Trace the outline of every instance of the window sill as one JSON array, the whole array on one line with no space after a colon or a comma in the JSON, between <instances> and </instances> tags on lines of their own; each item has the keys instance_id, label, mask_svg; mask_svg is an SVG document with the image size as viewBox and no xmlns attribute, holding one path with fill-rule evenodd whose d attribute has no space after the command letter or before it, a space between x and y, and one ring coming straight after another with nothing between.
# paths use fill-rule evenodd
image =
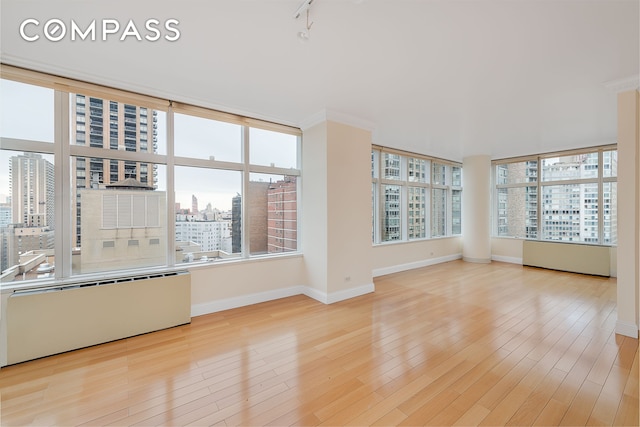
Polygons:
<instances>
[{"instance_id":1,"label":"window sill","mask_svg":"<svg viewBox=\"0 0 640 427\"><path fill-rule=\"evenodd\" d=\"M69 278L57 280L56 279L42 280L38 280L26 282L9 282L0 284L0 294L10 294L16 291L26 291L52 289L59 289L97 281L106 281L131 277L137 277L158 274L179 272L203 269L220 266L226 266L258 262L265 262L281 260L291 258L301 258L303 255L301 251L274 255L259 255L249 258L240 258L228 260L212 260L204 262L181 263L173 266L164 266L142 269L117 271L74 276Z\"/></svg>"}]
</instances>

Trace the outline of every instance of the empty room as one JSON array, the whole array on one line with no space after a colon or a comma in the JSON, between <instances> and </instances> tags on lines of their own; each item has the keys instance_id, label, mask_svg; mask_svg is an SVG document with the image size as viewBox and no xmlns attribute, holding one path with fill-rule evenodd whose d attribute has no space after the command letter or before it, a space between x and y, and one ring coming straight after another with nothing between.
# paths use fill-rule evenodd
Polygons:
<instances>
[{"instance_id":1,"label":"empty room","mask_svg":"<svg viewBox=\"0 0 640 427\"><path fill-rule=\"evenodd\" d=\"M233 426L382 425L589 425L638 426L639 422L640 228L640 0L266 0L158 1L0 0L0 425L41 426L220 425Z\"/></svg>"}]
</instances>

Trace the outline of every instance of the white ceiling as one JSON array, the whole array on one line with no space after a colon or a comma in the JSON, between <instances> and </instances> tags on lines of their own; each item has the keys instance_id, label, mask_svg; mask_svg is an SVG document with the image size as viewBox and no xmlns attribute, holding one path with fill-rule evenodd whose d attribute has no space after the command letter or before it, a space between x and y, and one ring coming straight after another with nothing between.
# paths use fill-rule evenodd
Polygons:
<instances>
[{"instance_id":1,"label":"white ceiling","mask_svg":"<svg viewBox=\"0 0 640 427\"><path fill-rule=\"evenodd\" d=\"M295 35L306 23L292 17L302 0L224 0L194 1L108 0L101 1L1 0L1 56L2 62L298 126L324 110L374 127L374 143L457 160L469 155L488 154L496 158L616 142L616 92L604 86L607 82L639 79L639 0L548 0L475 1L437 0L315 0L311 8L311 39L303 44ZM53 43L43 38L31 43L21 40L18 27L25 18L36 18L42 23L52 18L85 26L92 20L116 19L124 25L132 18L144 35L144 22L150 18L179 20L180 38L177 42L128 40L64 41Z\"/></svg>"}]
</instances>

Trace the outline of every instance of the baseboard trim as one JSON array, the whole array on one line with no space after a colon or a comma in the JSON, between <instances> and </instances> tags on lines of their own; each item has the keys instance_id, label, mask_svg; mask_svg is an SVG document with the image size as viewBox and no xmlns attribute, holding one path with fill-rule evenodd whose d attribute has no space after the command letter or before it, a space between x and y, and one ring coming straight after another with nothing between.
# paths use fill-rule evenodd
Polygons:
<instances>
[{"instance_id":1,"label":"baseboard trim","mask_svg":"<svg viewBox=\"0 0 640 427\"><path fill-rule=\"evenodd\" d=\"M638 325L626 321L618 320L616 323L615 333L621 335L622 335L636 339L638 339Z\"/></svg>"},{"instance_id":2,"label":"baseboard trim","mask_svg":"<svg viewBox=\"0 0 640 427\"><path fill-rule=\"evenodd\" d=\"M306 286L298 286L236 297L199 304L192 305L191 312L192 317L214 313L222 311L256 304L297 295L305 295L324 304L330 304L374 292L375 288L373 283L328 294Z\"/></svg>"},{"instance_id":3,"label":"baseboard trim","mask_svg":"<svg viewBox=\"0 0 640 427\"><path fill-rule=\"evenodd\" d=\"M511 257L505 256L496 255L492 255L491 259L494 261L509 263L522 265L523 263L522 258Z\"/></svg>"},{"instance_id":4,"label":"baseboard trim","mask_svg":"<svg viewBox=\"0 0 640 427\"><path fill-rule=\"evenodd\" d=\"M393 266L374 269L372 273L373 277L377 277L381 276L428 266L434 265L446 262L457 260L462 258L462 254L454 254L451 255L440 257L423 260L410 263L402 264Z\"/></svg>"},{"instance_id":5,"label":"baseboard trim","mask_svg":"<svg viewBox=\"0 0 640 427\"><path fill-rule=\"evenodd\" d=\"M349 299L374 292L375 288L373 283L328 294L313 288L305 287L304 294L307 296L325 304L330 304Z\"/></svg>"},{"instance_id":6,"label":"baseboard trim","mask_svg":"<svg viewBox=\"0 0 640 427\"><path fill-rule=\"evenodd\" d=\"M487 264L491 263L492 258L480 258L464 257L463 255L463 261L473 263Z\"/></svg>"},{"instance_id":7,"label":"baseboard trim","mask_svg":"<svg viewBox=\"0 0 640 427\"><path fill-rule=\"evenodd\" d=\"M263 292L242 296L213 301L205 303L192 305L191 312L191 317L208 314L231 309L260 303L302 294L304 294L305 286L295 286L276 290Z\"/></svg>"}]
</instances>

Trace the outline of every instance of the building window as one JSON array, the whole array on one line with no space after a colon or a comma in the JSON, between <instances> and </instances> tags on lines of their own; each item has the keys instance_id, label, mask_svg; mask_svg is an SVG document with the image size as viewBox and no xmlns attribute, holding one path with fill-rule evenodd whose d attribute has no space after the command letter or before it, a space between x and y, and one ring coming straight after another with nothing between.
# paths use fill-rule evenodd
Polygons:
<instances>
[{"instance_id":1,"label":"building window","mask_svg":"<svg viewBox=\"0 0 640 427\"><path fill-rule=\"evenodd\" d=\"M2 116L0 159L0 182L9 183L0 189L0 227L3 282L37 279L37 266L43 262L54 265L55 260L65 263L46 275L62 280L70 276L126 270L171 267L184 263L270 255L298 251L300 169L298 163L301 141L299 130L286 126L246 118L129 93L108 89L93 93L113 93L112 100L0 79ZM68 219L69 235L55 240L55 218ZM68 141L54 141L55 127L66 130ZM59 201L54 196L54 185L72 190L60 192ZM27 259L27 253L35 250L35 258ZM54 159L63 166L54 170ZM59 96L68 103L53 101ZM43 75L43 81L57 78ZM21 79L18 72L10 78Z\"/></svg>"},{"instance_id":2,"label":"building window","mask_svg":"<svg viewBox=\"0 0 640 427\"><path fill-rule=\"evenodd\" d=\"M608 147L575 152L538 156L516 162L494 161L495 198L494 209L494 235L508 237L594 244L617 244L616 212L617 196L617 151Z\"/></svg>"},{"instance_id":3,"label":"building window","mask_svg":"<svg viewBox=\"0 0 640 427\"><path fill-rule=\"evenodd\" d=\"M372 215L373 221L372 238L374 243L414 240L455 235L461 234L461 179L462 169L459 164L445 163L423 156L390 152L382 148L372 150Z\"/></svg>"}]
</instances>

